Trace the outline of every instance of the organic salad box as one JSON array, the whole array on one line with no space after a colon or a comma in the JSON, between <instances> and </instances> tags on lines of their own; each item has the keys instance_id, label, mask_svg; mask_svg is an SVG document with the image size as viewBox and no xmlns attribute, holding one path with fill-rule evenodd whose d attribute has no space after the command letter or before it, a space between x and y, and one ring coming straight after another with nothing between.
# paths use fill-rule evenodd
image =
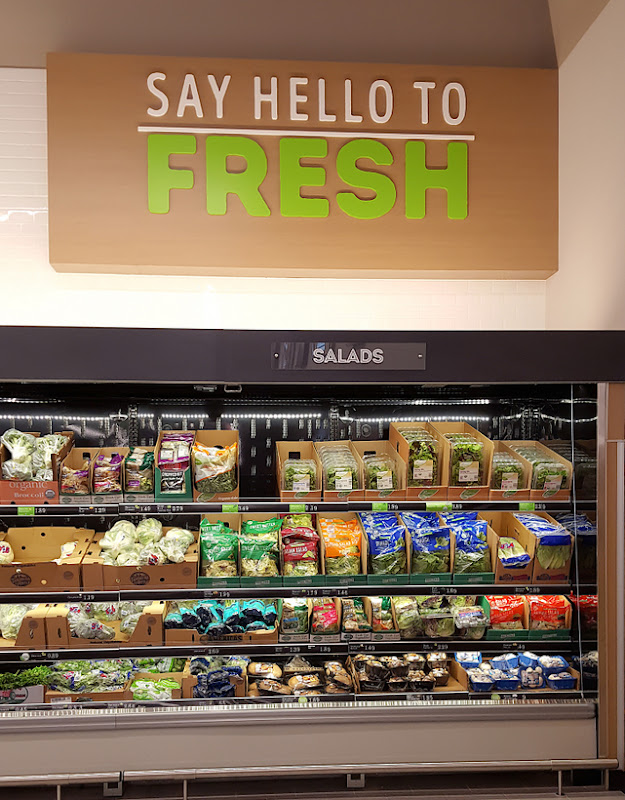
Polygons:
<instances>
[{"instance_id":1,"label":"organic salad box","mask_svg":"<svg viewBox=\"0 0 625 800\"><path fill-rule=\"evenodd\" d=\"M322 484L324 501L359 501L365 499L365 480L363 463L353 443L345 440L331 441L315 442L314 447L322 467L323 477Z\"/></svg>"},{"instance_id":2,"label":"organic salad box","mask_svg":"<svg viewBox=\"0 0 625 800\"><path fill-rule=\"evenodd\" d=\"M507 446L526 461L531 467L530 500L553 500L570 501L573 467L572 463L561 455L538 441L524 440L506 441Z\"/></svg>"},{"instance_id":3,"label":"organic salad box","mask_svg":"<svg viewBox=\"0 0 625 800\"><path fill-rule=\"evenodd\" d=\"M317 502L322 500L322 494L323 468L314 445L312 441L277 441L276 446L276 473L279 497L282 502Z\"/></svg>"},{"instance_id":4,"label":"organic salad box","mask_svg":"<svg viewBox=\"0 0 625 800\"><path fill-rule=\"evenodd\" d=\"M24 433L11 428L0 437L0 504L34 505L59 504L59 476L61 464L74 446L74 432L66 431L55 434L42 435L38 432Z\"/></svg>"},{"instance_id":5,"label":"organic salad box","mask_svg":"<svg viewBox=\"0 0 625 800\"><path fill-rule=\"evenodd\" d=\"M531 489L532 466L527 460L510 448L505 441L493 441L493 456L490 485L489 499L492 501L511 500L525 501L530 500Z\"/></svg>"},{"instance_id":6,"label":"organic salad box","mask_svg":"<svg viewBox=\"0 0 625 800\"><path fill-rule=\"evenodd\" d=\"M365 500L393 500L402 501L406 499L406 482L407 464L389 441L365 441L363 442L354 442L353 446L362 463L362 471L364 476Z\"/></svg>"},{"instance_id":7,"label":"organic salad box","mask_svg":"<svg viewBox=\"0 0 625 800\"><path fill-rule=\"evenodd\" d=\"M84 590L121 590L146 588L196 588L199 558L198 532L179 528L163 527L159 520L149 518L140 521L136 526L128 520L119 520L105 533L96 534L86 550L82 562L82 582Z\"/></svg>"},{"instance_id":8,"label":"organic salad box","mask_svg":"<svg viewBox=\"0 0 625 800\"><path fill-rule=\"evenodd\" d=\"M439 436L441 448L441 472L444 480L448 486L447 499L454 501L471 500L489 500L492 459L494 446L493 442L466 422L436 422L431 425Z\"/></svg>"},{"instance_id":9,"label":"organic salad box","mask_svg":"<svg viewBox=\"0 0 625 800\"><path fill-rule=\"evenodd\" d=\"M95 531L70 527L53 527L36 526L28 528L11 528L6 532L0 532L0 592L78 591L81 587L81 565L91 545Z\"/></svg>"},{"instance_id":10,"label":"organic salad box","mask_svg":"<svg viewBox=\"0 0 625 800\"><path fill-rule=\"evenodd\" d=\"M406 500L431 501L447 500L448 489L446 477L442 473L441 455L443 448L442 437L429 422L394 422L390 424L389 433L390 444L396 451L406 465Z\"/></svg>"}]
</instances>

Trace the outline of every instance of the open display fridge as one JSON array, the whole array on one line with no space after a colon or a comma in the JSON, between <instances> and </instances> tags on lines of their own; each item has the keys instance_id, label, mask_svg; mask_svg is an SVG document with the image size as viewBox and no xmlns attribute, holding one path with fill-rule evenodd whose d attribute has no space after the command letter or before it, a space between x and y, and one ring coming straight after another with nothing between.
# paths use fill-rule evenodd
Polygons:
<instances>
[{"instance_id":1,"label":"open display fridge","mask_svg":"<svg viewBox=\"0 0 625 800\"><path fill-rule=\"evenodd\" d=\"M623 764L623 567L625 436L624 334L315 332L4 328L0 381L0 666L0 785L33 781L51 783L243 776L316 775L505 769L621 769Z\"/></svg>"}]
</instances>

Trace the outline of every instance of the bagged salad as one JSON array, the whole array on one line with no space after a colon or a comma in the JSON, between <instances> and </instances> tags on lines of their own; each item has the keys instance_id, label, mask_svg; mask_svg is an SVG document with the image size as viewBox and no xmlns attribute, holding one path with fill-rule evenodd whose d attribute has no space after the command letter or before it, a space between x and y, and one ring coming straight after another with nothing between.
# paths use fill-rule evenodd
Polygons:
<instances>
[{"instance_id":1,"label":"bagged salad","mask_svg":"<svg viewBox=\"0 0 625 800\"><path fill-rule=\"evenodd\" d=\"M237 533L232 531L224 522L211 523L204 518L200 524L200 547L202 576L215 578L232 577L238 575L238 562L239 540Z\"/></svg>"},{"instance_id":2,"label":"bagged salad","mask_svg":"<svg viewBox=\"0 0 625 800\"><path fill-rule=\"evenodd\" d=\"M308 633L309 617L309 611L308 600L305 598L288 598L283 601L280 628L281 632L287 634L304 634Z\"/></svg>"},{"instance_id":3,"label":"bagged salad","mask_svg":"<svg viewBox=\"0 0 625 800\"><path fill-rule=\"evenodd\" d=\"M516 518L537 537L538 541L535 553L535 557L542 569L564 569L571 558L572 552L572 538L569 532L558 523L553 523L535 514L527 513L515 513Z\"/></svg>"},{"instance_id":4,"label":"bagged salad","mask_svg":"<svg viewBox=\"0 0 625 800\"><path fill-rule=\"evenodd\" d=\"M186 474L190 468L191 458L191 448L195 436L195 432L183 431L165 431L162 436L157 457L158 466L161 472L160 481L160 494L184 494L186 489Z\"/></svg>"},{"instance_id":5,"label":"bagged salad","mask_svg":"<svg viewBox=\"0 0 625 800\"><path fill-rule=\"evenodd\" d=\"M154 452L139 447L131 448L131 449L125 461L125 480L124 491L127 493L137 493L154 494Z\"/></svg>"},{"instance_id":6,"label":"bagged salad","mask_svg":"<svg viewBox=\"0 0 625 800\"><path fill-rule=\"evenodd\" d=\"M525 607L523 597L512 596L486 596L485 598L490 608L490 626L492 630L521 630L524 628L523 621Z\"/></svg>"},{"instance_id":7,"label":"bagged salad","mask_svg":"<svg viewBox=\"0 0 625 800\"><path fill-rule=\"evenodd\" d=\"M511 537L500 537L498 541L498 557L503 566L507 568L520 568L526 566L531 560L531 558L518 541Z\"/></svg>"},{"instance_id":8,"label":"bagged salad","mask_svg":"<svg viewBox=\"0 0 625 800\"><path fill-rule=\"evenodd\" d=\"M424 624L419 613L419 608L416 596L396 596L391 598L395 613L401 639L415 639L423 635L424 629Z\"/></svg>"},{"instance_id":9,"label":"bagged salad","mask_svg":"<svg viewBox=\"0 0 625 800\"><path fill-rule=\"evenodd\" d=\"M543 630L548 631L566 629L570 628L570 604L567 598L563 596L553 596L544 595L540 596L530 596L527 598L529 606L529 626L530 630Z\"/></svg>"},{"instance_id":10,"label":"bagged salad","mask_svg":"<svg viewBox=\"0 0 625 800\"><path fill-rule=\"evenodd\" d=\"M121 494L122 490L122 478L121 480L123 456L119 453L112 453L109 455L101 453L96 456L93 469L93 488L94 494Z\"/></svg>"},{"instance_id":11,"label":"bagged salad","mask_svg":"<svg viewBox=\"0 0 625 800\"><path fill-rule=\"evenodd\" d=\"M462 522L453 522L453 515L448 515L447 519L452 518L450 522L455 538L454 574L467 574L488 573L492 571L490 548L487 539L487 530L488 526L486 521L478 520Z\"/></svg>"},{"instance_id":12,"label":"bagged salad","mask_svg":"<svg viewBox=\"0 0 625 800\"><path fill-rule=\"evenodd\" d=\"M263 521L247 521L243 523L240 541L241 575L248 577L273 577L279 575L278 563L279 559L279 533L283 522L278 517Z\"/></svg>"},{"instance_id":13,"label":"bagged salad","mask_svg":"<svg viewBox=\"0 0 625 800\"><path fill-rule=\"evenodd\" d=\"M319 574L319 536L312 526L312 522L309 515L303 514L299 515L290 515L283 520L282 524L281 535L283 546L284 576L313 576Z\"/></svg>"},{"instance_id":14,"label":"bagged salad","mask_svg":"<svg viewBox=\"0 0 625 800\"><path fill-rule=\"evenodd\" d=\"M407 562L405 532L404 527L399 524L395 515L382 512L374 512L367 514L362 514L361 518L368 542L369 554L369 570L371 574L405 574L407 570Z\"/></svg>"},{"instance_id":15,"label":"bagged salad","mask_svg":"<svg viewBox=\"0 0 625 800\"><path fill-rule=\"evenodd\" d=\"M423 527L409 530L412 547L411 570L412 574L433 574L448 573L450 569L450 527L433 528L435 529Z\"/></svg>"},{"instance_id":16,"label":"bagged salad","mask_svg":"<svg viewBox=\"0 0 625 800\"><path fill-rule=\"evenodd\" d=\"M325 551L325 570L327 575L359 575L361 571L361 529L357 520L344 521L340 519L332 519L319 517L319 526L324 543Z\"/></svg>"},{"instance_id":17,"label":"bagged salad","mask_svg":"<svg viewBox=\"0 0 625 800\"><path fill-rule=\"evenodd\" d=\"M192 454L196 489L203 494L231 493L237 488L238 482L237 476L238 448L236 442L224 447L218 446L210 447L197 442L193 445Z\"/></svg>"},{"instance_id":18,"label":"bagged salad","mask_svg":"<svg viewBox=\"0 0 625 800\"><path fill-rule=\"evenodd\" d=\"M387 596L381 597L370 597L372 613L372 630L374 633L383 632L390 632L395 630L392 613L391 604L391 598Z\"/></svg>"}]
</instances>

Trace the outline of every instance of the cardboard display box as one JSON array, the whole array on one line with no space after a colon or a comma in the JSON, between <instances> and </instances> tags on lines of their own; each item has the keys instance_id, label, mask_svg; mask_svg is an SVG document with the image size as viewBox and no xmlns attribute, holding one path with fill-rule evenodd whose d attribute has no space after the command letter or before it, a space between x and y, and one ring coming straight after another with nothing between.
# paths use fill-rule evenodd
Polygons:
<instances>
[{"instance_id":1,"label":"cardboard display box","mask_svg":"<svg viewBox=\"0 0 625 800\"><path fill-rule=\"evenodd\" d=\"M132 699L132 695L129 688L130 682L128 680L122 688L99 692L89 692L79 693L75 692L46 689L45 694L45 703L57 704L61 704L89 702L99 703L108 702L119 702Z\"/></svg>"},{"instance_id":2,"label":"cardboard display box","mask_svg":"<svg viewBox=\"0 0 625 800\"><path fill-rule=\"evenodd\" d=\"M517 478L517 474L512 474L508 480L512 482L517 481L516 488L505 487L497 489L490 487L489 499L492 501L513 499L521 501L530 500L530 489L532 473L532 464L510 448L506 442L502 441L493 441L493 455L498 454L508 455L514 458L523 468L523 474ZM491 473L491 485L493 481L494 465L494 461Z\"/></svg>"},{"instance_id":3,"label":"cardboard display box","mask_svg":"<svg viewBox=\"0 0 625 800\"><path fill-rule=\"evenodd\" d=\"M0 637L0 650L3 650L16 648L20 650L45 650L47 642L45 622L47 611L46 604L39 604L36 608L28 611L21 623L16 639L9 639Z\"/></svg>"},{"instance_id":4,"label":"cardboard display box","mask_svg":"<svg viewBox=\"0 0 625 800\"><path fill-rule=\"evenodd\" d=\"M505 567L497 556L495 563L495 583L511 583L531 585L533 580L535 548L536 544L536 537L523 525L516 518L512 512L489 512L480 512L478 518L487 521L490 527L494 530L498 537L507 537L516 539L530 557L529 563L521 567Z\"/></svg>"},{"instance_id":5,"label":"cardboard display box","mask_svg":"<svg viewBox=\"0 0 625 800\"><path fill-rule=\"evenodd\" d=\"M443 443L441 442L442 436L429 422L418 422L394 422L390 424L389 433L390 443L405 463L407 472L406 485L406 500L435 501L446 500L448 491L447 478L442 472L442 457ZM432 486L410 486L412 476L409 475L410 465L410 443L404 437L402 432L416 428L423 429L429 433L437 442L437 462L432 471Z\"/></svg>"},{"instance_id":6,"label":"cardboard display box","mask_svg":"<svg viewBox=\"0 0 625 800\"><path fill-rule=\"evenodd\" d=\"M59 501L61 504L82 505L93 505L93 463L101 448L85 447L74 447L62 462L59 478ZM89 460L89 485L88 483L89 492L84 494L77 494L68 492L64 490L62 478L63 464L73 470L81 470L86 460Z\"/></svg>"},{"instance_id":7,"label":"cardboard display box","mask_svg":"<svg viewBox=\"0 0 625 800\"><path fill-rule=\"evenodd\" d=\"M44 700L46 687L42 685L23 687L5 690L0 690L0 705L36 705L43 704Z\"/></svg>"},{"instance_id":8,"label":"cardboard display box","mask_svg":"<svg viewBox=\"0 0 625 800\"><path fill-rule=\"evenodd\" d=\"M99 456L103 456L110 457L118 453L122 458L119 474L119 478L120 492L97 492L94 480L92 493L94 504L117 504L123 502L123 469L124 461L130 450L130 447L101 447L94 461L92 468L92 481L95 477L95 471L96 461Z\"/></svg>"},{"instance_id":9,"label":"cardboard display box","mask_svg":"<svg viewBox=\"0 0 625 800\"><path fill-rule=\"evenodd\" d=\"M532 581L533 584L568 583L570 574L573 552L574 537L568 532L570 544L570 553L568 559L561 568L543 568L539 561L538 553L539 541L535 535L521 523L517 524L526 530L529 535L534 541L534 551ZM552 516L545 512L530 512L556 525L560 525Z\"/></svg>"},{"instance_id":10,"label":"cardboard display box","mask_svg":"<svg viewBox=\"0 0 625 800\"><path fill-rule=\"evenodd\" d=\"M365 482L365 500L385 499L401 501L406 500L406 485L407 463L389 441L362 441L353 443L354 448L358 454L362 465L362 472ZM369 455L389 458L394 465L397 482L397 487L392 489L392 479L390 475L379 477L377 482L385 485L367 489L367 467L364 457Z\"/></svg>"},{"instance_id":11,"label":"cardboard display box","mask_svg":"<svg viewBox=\"0 0 625 800\"><path fill-rule=\"evenodd\" d=\"M183 562L156 566L110 566L102 563L100 542L104 534L100 533L96 534L85 554L82 563L82 583L85 590L115 590L137 589L142 587L170 589L197 588L197 582L199 555L198 531L192 531L196 541L188 548ZM163 534L167 533L172 528L163 528Z\"/></svg>"},{"instance_id":12,"label":"cardboard display box","mask_svg":"<svg viewBox=\"0 0 625 800\"><path fill-rule=\"evenodd\" d=\"M147 446L141 445L134 448L128 448L129 451L123 462L123 473L122 478L123 484L124 502L129 503L141 504L148 503L153 503L155 499L154 487L155 479L155 473L153 473L153 484L151 492L144 492L128 488L127 482L128 478L127 463L127 459L133 450L143 450L149 453L155 453L155 446Z\"/></svg>"},{"instance_id":13,"label":"cardboard display box","mask_svg":"<svg viewBox=\"0 0 625 800\"><path fill-rule=\"evenodd\" d=\"M440 442L442 446L442 470L443 480L448 483L448 499L453 501L466 500L489 500L493 447L493 442L466 422L437 422L432 426L440 436ZM480 485L452 485L451 467L452 451L452 442L445 436L449 433L471 435L482 444L482 481ZM466 462L473 465L467 468L467 475L477 468L477 462Z\"/></svg>"},{"instance_id":14,"label":"cardboard display box","mask_svg":"<svg viewBox=\"0 0 625 800\"><path fill-rule=\"evenodd\" d=\"M280 500L284 502L293 502L298 501L317 502L322 500L322 485L323 475L322 466L312 441L277 441L276 446L276 478ZM283 488L282 480L284 465L288 459L305 460L313 460L316 465L316 479L315 488L307 490L303 487L293 490L287 490Z\"/></svg>"},{"instance_id":15,"label":"cardboard display box","mask_svg":"<svg viewBox=\"0 0 625 800\"><path fill-rule=\"evenodd\" d=\"M167 471L160 468L158 464L158 460L162 442L164 437L170 433L191 433L195 436L195 432L185 431L161 431L157 440L155 447L155 500L158 502L173 503L184 502L189 502L193 500L192 453L193 439L189 443L190 452L189 455L189 466L184 472L183 490L179 492L173 492L163 491L162 483L163 475Z\"/></svg>"},{"instance_id":16,"label":"cardboard display box","mask_svg":"<svg viewBox=\"0 0 625 800\"><path fill-rule=\"evenodd\" d=\"M367 583L367 547L363 530L357 515L352 512L326 512L317 515L317 529L320 539L319 545L320 549L320 563L322 574L325 575L325 584L331 586L337 586ZM360 529L360 575L328 575L326 565L325 544L319 521L321 518L326 519L337 519L345 521L349 521L353 520L357 521Z\"/></svg>"},{"instance_id":17,"label":"cardboard display box","mask_svg":"<svg viewBox=\"0 0 625 800\"><path fill-rule=\"evenodd\" d=\"M81 565L93 539L94 531L69 527L43 527L36 526L28 528L11 528L5 533L0 533L0 537L10 544L14 553L15 563L0 566L0 590L5 592L76 591L81 588ZM71 542L76 542L76 546L70 556L62 559L62 563L55 563L60 558L62 545Z\"/></svg>"},{"instance_id":18,"label":"cardboard display box","mask_svg":"<svg viewBox=\"0 0 625 800\"><path fill-rule=\"evenodd\" d=\"M435 686L431 692L407 692L407 694L416 699L421 697L425 698L429 695L434 694L454 692L465 692L466 688L459 682L458 671L453 661L448 661L447 666L449 673L449 678L446 686ZM353 679L355 692L361 695L364 700L370 695L379 693L362 692L357 670L355 669L351 656L346 662L348 670ZM390 700L396 694L389 691L383 694L388 694Z\"/></svg>"},{"instance_id":19,"label":"cardboard display box","mask_svg":"<svg viewBox=\"0 0 625 800\"><path fill-rule=\"evenodd\" d=\"M108 640L80 638L72 636L68 620L68 608L66 604L50 604L47 608L45 623L48 647L61 648L117 647L122 646L163 646L164 640L163 630L164 608L164 601L154 601L142 611L135 629L131 635L120 630L121 621L113 621L105 623L116 631L114 639Z\"/></svg>"},{"instance_id":20,"label":"cardboard display box","mask_svg":"<svg viewBox=\"0 0 625 800\"><path fill-rule=\"evenodd\" d=\"M192 677L189 672L189 663L187 660L184 670L180 672L159 673L138 671L132 677L129 683L129 692L132 699L132 693L131 686L136 681L146 681L157 682L164 679L173 680L178 684L179 688L172 690L172 699L180 699L184 696L184 687L185 681L189 681Z\"/></svg>"},{"instance_id":21,"label":"cardboard display box","mask_svg":"<svg viewBox=\"0 0 625 800\"><path fill-rule=\"evenodd\" d=\"M454 660L450 663L454 664L454 676L463 688L476 698L482 695L487 696L491 693L496 694L510 695L521 694L539 695L548 692L559 691L552 689L546 684L544 688L538 689L534 689L521 686L513 690L505 690L493 687L493 689L486 692L479 692L471 688L468 674L465 668ZM571 667L567 670L575 679L575 690L579 690L579 683L580 677L579 672ZM491 659L483 659L488 662Z\"/></svg>"},{"instance_id":22,"label":"cardboard display box","mask_svg":"<svg viewBox=\"0 0 625 800\"><path fill-rule=\"evenodd\" d=\"M570 501L573 467L572 463L540 442L532 440L514 440L505 442L509 447L518 446L532 446L543 452L547 461L555 461L560 463L566 469L567 479L561 483L558 487L549 485L549 481L542 489L537 489L531 488L532 484L532 478L530 475L530 500L545 500L543 499Z\"/></svg>"},{"instance_id":23,"label":"cardboard display box","mask_svg":"<svg viewBox=\"0 0 625 800\"><path fill-rule=\"evenodd\" d=\"M193 499L197 502L217 502L235 500L239 500L240 486L239 461L240 451L239 430L201 430L196 432L195 443L201 444L208 447L215 447L224 448L236 444L236 460L235 464L236 478L236 487L233 491L212 493L198 489L195 482L196 478L195 464L192 453L193 475Z\"/></svg>"},{"instance_id":24,"label":"cardboard display box","mask_svg":"<svg viewBox=\"0 0 625 800\"><path fill-rule=\"evenodd\" d=\"M353 487L353 482L351 488L329 489L326 484L326 476L324 471L323 476L323 500L335 502L340 501L365 500L364 477L362 462L356 449L351 441L345 440L320 442L314 444L320 462L322 463L319 448L320 445L345 445L349 448L356 463L356 467L358 478L358 488Z\"/></svg>"},{"instance_id":25,"label":"cardboard display box","mask_svg":"<svg viewBox=\"0 0 625 800\"><path fill-rule=\"evenodd\" d=\"M60 434L66 436L69 440L58 454L52 454L52 465L53 479L49 481L20 481L6 480L2 478L2 464L10 458L10 451L4 444L0 445L0 504L34 505L59 504L59 473L61 464L71 450L74 444L74 433L70 431L61 431ZM26 432L37 438L42 435L38 432Z\"/></svg>"},{"instance_id":26,"label":"cardboard display box","mask_svg":"<svg viewBox=\"0 0 625 800\"><path fill-rule=\"evenodd\" d=\"M241 643L258 644L277 644L279 640L279 626L281 615L282 604L280 600L276 600L277 619L273 629L252 631L245 633L235 633L227 634L218 639L207 634L202 633L196 629L165 629L165 645L176 645ZM165 605L165 617L172 605L168 601Z\"/></svg>"},{"instance_id":27,"label":"cardboard display box","mask_svg":"<svg viewBox=\"0 0 625 800\"><path fill-rule=\"evenodd\" d=\"M399 641L400 635L395 614L394 604L390 604L393 626L393 630L389 631L383 631L351 632L343 630L344 620L344 604L346 600L344 597L341 601L341 641L353 642L364 641ZM367 597L362 598L365 613L369 624L372 625L373 617L373 612L371 598Z\"/></svg>"}]
</instances>

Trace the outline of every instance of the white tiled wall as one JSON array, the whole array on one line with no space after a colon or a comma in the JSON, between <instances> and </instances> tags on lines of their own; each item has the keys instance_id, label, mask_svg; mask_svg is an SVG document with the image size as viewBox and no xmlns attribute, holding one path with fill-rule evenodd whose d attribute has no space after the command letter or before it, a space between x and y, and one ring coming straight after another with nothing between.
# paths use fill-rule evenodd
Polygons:
<instances>
[{"instance_id":1,"label":"white tiled wall","mask_svg":"<svg viewBox=\"0 0 625 800\"><path fill-rule=\"evenodd\" d=\"M472 281L348 280L188 278L57 274L48 264L45 105L45 74L43 70L0 69L0 291L2 324L68 324L67 311L80 311L70 318L78 324L111 326L216 327L307 329L332 328L365 329L541 329L545 328L545 283L541 281Z\"/></svg>"}]
</instances>

